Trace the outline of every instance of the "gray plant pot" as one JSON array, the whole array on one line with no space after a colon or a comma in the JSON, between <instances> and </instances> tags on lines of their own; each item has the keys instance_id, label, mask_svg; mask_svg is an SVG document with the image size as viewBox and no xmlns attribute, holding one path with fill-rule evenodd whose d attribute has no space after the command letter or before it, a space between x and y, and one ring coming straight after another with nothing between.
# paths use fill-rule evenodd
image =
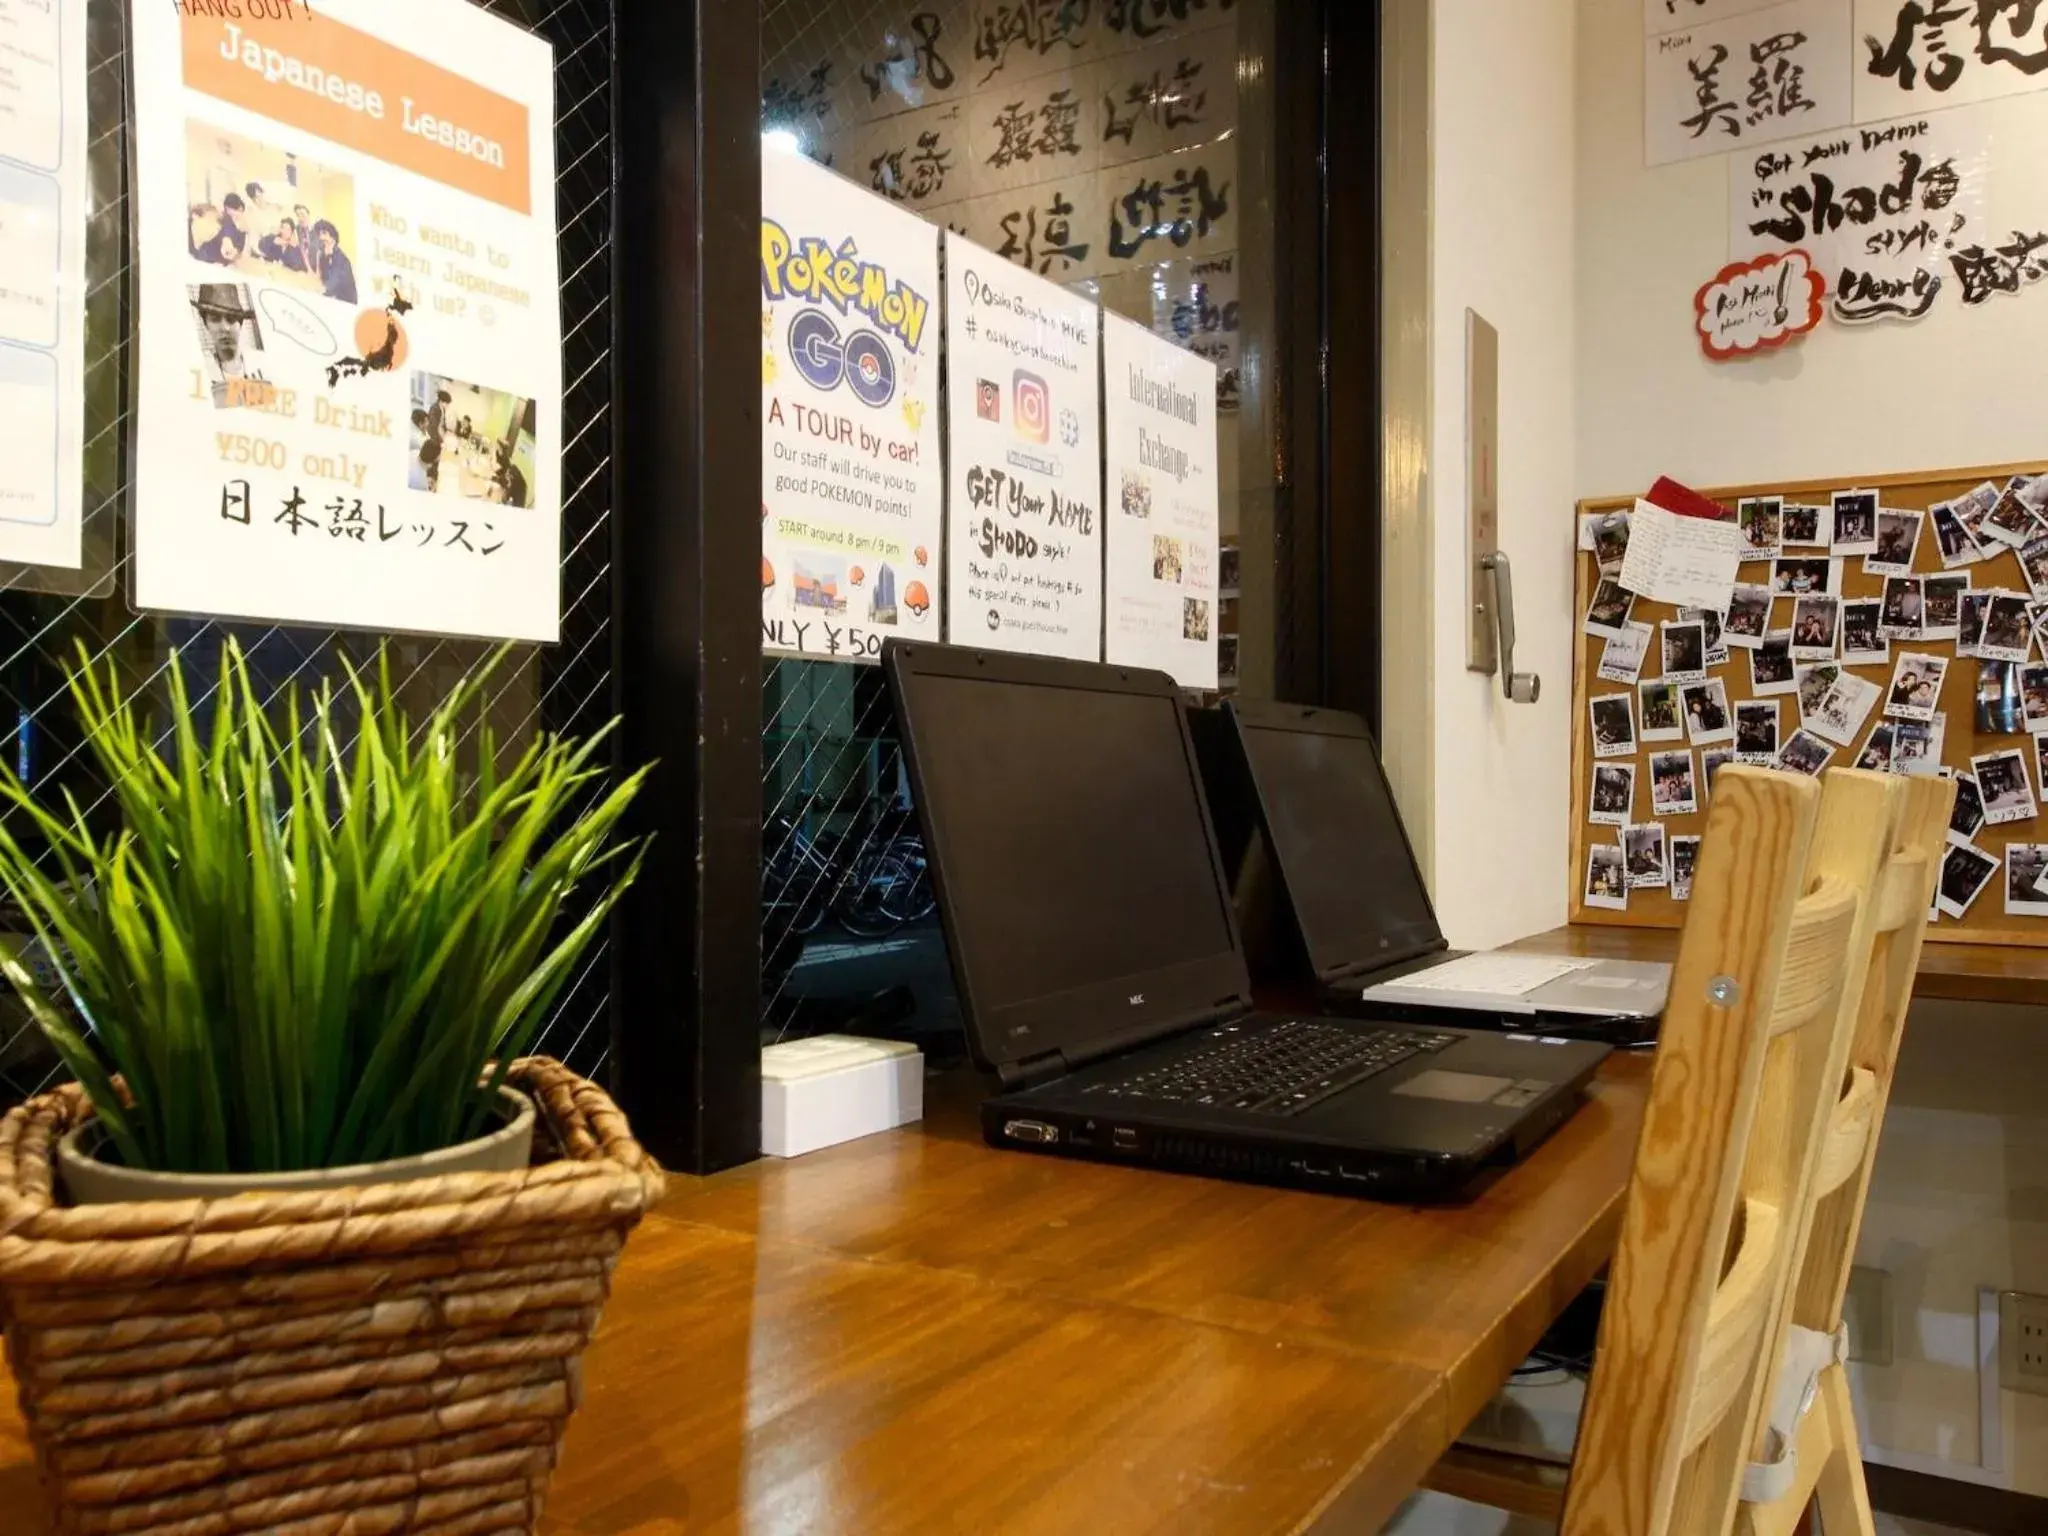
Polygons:
<instances>
[{"instance_id":1,"label":"gray plant pot","mask_svg":"<svg viewBox=\"0 0 2048 1536\"><path fill-rule=\"evenodd\" d=\"M74 1128L57 1143L57 1166L65 1191L73 1205L218 1198L249 1192L292 1193L394 1183L458 1173L517 1171L530 1162L536 1112L531 1098L506 1086L499 1090L505 1124L485 1136L441 1150L409 1157L347 1167L266 1174L193 1174L136 1170L96 1156L106 1145L105 1129L95 1117Z\"/></svg>"}]
</instances>

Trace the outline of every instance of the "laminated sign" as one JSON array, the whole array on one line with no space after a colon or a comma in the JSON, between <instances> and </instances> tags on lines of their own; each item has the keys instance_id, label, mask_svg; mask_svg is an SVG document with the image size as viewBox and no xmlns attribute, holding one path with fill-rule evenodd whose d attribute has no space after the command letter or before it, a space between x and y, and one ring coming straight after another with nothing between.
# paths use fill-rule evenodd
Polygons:
<instances>
[{"instance_id":1,"label":"laminated sign","mask_svg":"<svg viewBox=\"0 0 2048 1536\"><path fill-rule=\"evenodd\" d=\"M561 335L555 230L553 52L546 42L461 0L321 0L317 9L278 0L265 6L136 5L132 20L140 303L134 594L138 606L251 619L553 641L560 625Z\"/></svg>"}]
</instances>

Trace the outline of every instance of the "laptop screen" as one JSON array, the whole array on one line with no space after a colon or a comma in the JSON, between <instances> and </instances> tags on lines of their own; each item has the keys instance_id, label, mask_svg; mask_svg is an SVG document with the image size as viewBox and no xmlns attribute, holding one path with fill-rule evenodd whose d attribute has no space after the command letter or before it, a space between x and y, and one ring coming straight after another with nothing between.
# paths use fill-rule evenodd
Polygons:
<instances>
[{"instance_id":1,"label":"laptop screen","mask_svg":"<svg viewBox=\"0 0 2048 1536\"><path fill-rule=\"evenodd\" d=\"M1443 940L1372 739L1355 715L1275 708L1276 720L1247 709L1238 713L1239 726L1280 871L1314 969L1321 975L1356 965L1393 964L1443 946Z\"/></svg>"},{"instance_id":2,"label":"laptop screen","mask_svg":"<svg viewBox=\"0 0 2048 1536\"><path fill-rule=\"evenodd\" d=\"M910 747L964 1007L988 1057L1000 1060L1121 1035L1204 1004L1245 986L1242 961L1176 691L1163 677L1156 692L1116 685L1116 669L997 656L972 671L937 671L949 654L926 648L895 673L902 725ZM1059 685L1026 678L1034 671L1060 677ZM1064 998L1067 1009L1031 1006Z\"/></svg>"}]
</instances>

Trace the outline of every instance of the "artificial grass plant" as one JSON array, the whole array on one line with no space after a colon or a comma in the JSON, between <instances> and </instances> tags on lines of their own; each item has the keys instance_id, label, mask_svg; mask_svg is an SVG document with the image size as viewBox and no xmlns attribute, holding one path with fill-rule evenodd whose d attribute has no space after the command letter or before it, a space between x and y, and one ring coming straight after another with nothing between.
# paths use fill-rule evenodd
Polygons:
<instances>
[{"instance_id":1,"label":"artificial grass plant","mask_svg":"<svg viewBox=\"0 0 2048 1536\"><path fill-rule=\"evenodd\" d=\"M48 951L83 1029L3 950L0 966L85 1089L120 1159L133 1168L194 1173L251 1173L347 1166L442 1149L492 1129L498 1087L512 1059L523 1053L639 866L639 850L612 837L645 772L598 794L600 732L580 743L541 735L502 773L482 709L484 685L501 655L470 674L416 732L398 705L385 654L371 679L349 667L346 685L361 720L345 745L331 684L308 697L294 684L266 711L238 645L226 647L217 691L195 703L175 654L169 669L170 721L153 731L112 663L95 669L82 648L69 682L83 732L110 786L120 825L98 832L67 789L60 816L0 764L0 880Z\"/></svg>"}]
</instances>

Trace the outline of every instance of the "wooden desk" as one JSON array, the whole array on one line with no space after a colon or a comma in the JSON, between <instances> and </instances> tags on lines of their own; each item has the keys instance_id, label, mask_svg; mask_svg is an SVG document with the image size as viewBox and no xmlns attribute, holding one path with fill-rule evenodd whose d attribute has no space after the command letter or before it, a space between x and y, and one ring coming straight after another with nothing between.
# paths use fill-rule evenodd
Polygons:
<instances>
[{"instance_id":1,"label":"wooden desk","mask_svg":"<svg viewBox=\"0 0 2048 1536\"><path fill-rule=\"evenodd\" d=\"M1929 942L1923 947L1914 994L1915 998L1992 1003L2048 1005L2048 949ZM1676 954L1680 931L1576 923L1537 934L1509 947L1520 950L1634 960L1670 962Z\"/></svg>"},{"instance_id":2,"label":"wooden desk","mask_svg":"<svg viewBox=\"0 0 2048 1536\"><path fill-rule=\"evenodd\" d=\"M560 1536L742 1531L890 1536L910 1532L1068 1533L1079 1528L1182 1535L1376 1530L1612 1250L1647 1086L1648 1060L1616 1056L1603 1069L1589 1103L1528 1161L1459 1208L1415 1209L991 1151L974 1131L972 1079L938 1083L925 1125L786 1162L767 1161L706 1180L682 1180L631 1241L585 1374L587 1396L571 1428L542 1530ZM10 1536L39 1501L10 1390L0 1408L0 1504Z\"/></svg>"}]
</instances>

